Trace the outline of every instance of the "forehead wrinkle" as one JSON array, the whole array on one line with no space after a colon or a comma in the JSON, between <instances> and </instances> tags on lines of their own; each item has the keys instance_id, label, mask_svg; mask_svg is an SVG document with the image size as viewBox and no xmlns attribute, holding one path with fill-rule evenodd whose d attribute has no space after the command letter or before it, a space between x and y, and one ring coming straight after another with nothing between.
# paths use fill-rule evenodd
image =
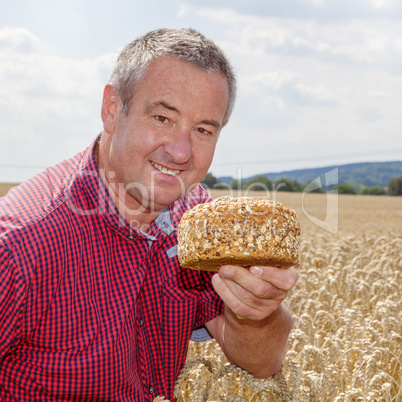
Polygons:
<instances>
[{"instance_id":1,"label":"forehead wrinkle","mask_svg":"<svg viewBox=\"0 0 402 402\"><path fill-rule=\"evenodd\" d=\"M149 112L160 106L161 106L167 109L175 112L179 114L180 114L180 112L175 106L171 105L165 101L161 100L163 101L147 102L146 107L146 111Z\"/></svg>"},{"instance_id":2,"label":"forehead wrinkle","mask_svg":"<svg viewBox=\"0 0 402 402\"><path fill-rule=\"evenodd\" d=\"M146 113L150 113L155 109L160 106L161 106L167 109L175 112L179 115L181 114L178 108L172 105L171 106L168 102L161 100L163 101L147 102L146 107ZM221 124L217 121L214 119L204 119L197 123L200 124L204 124L212 126L218 129L222 128L221 127Z\"/></svg>"},{"instance_id":3,"label":"forehead wrinkle","mask_svg":"<svg viewBox=\"0 0 402 402\"><path fill-rule=\"evenodd\" d=\"M212 120L206 119L199 122L202 124L210 125L219 129L221 126L216 120Z\"/></svg>"}]
</instances>

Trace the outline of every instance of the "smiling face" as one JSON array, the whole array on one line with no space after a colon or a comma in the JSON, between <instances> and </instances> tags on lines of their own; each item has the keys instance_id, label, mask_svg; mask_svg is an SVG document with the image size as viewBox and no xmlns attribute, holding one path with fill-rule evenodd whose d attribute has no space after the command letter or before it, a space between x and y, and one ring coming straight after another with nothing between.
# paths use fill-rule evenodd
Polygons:
<instances>
[{"instance_id":1,"label":"smiling face","mask_svg":"<svg viewBox=\"0 0 402 402\"><path fill-rule=\"evenodd\" d=\"M224 117L228 105L229 91L226 76L216 72L207 73L174 57L166 56L155 60L150 64L133 96L128 114L121 113L121 102L113 87L109 85L105 89L102 111L105 133L102 137L99 153L99 166L105 169L107 180L116 188L125 188L125 208L158 212L189 191L204 178L211 164L219 133L224 124Z\"/></svg>"}]
</instances>

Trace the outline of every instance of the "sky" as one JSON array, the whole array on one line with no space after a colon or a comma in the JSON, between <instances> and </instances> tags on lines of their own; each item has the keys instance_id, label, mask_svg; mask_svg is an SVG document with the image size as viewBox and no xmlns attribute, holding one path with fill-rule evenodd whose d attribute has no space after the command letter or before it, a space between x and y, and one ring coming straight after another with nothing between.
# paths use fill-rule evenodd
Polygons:
<instances>
[{"instance_id":1,"label":"sky","mask_svg":"<svg viewBox=\"0 0 402 402\"><path fill-rule=\"evenodd\" d=\"M210 171L216 176L248 177L264 173L358 162L402 160L402 2L395 0L156 0L149 1L127 0L14 0L0 4L0 181L19 182L85 149L102 129L100 108L103 90L118 54L127 43L151 30L162 27L195 28L220 46L233 65L238 79L238 97L231 120L221 133Z\"/></svg>"}]
</instances>

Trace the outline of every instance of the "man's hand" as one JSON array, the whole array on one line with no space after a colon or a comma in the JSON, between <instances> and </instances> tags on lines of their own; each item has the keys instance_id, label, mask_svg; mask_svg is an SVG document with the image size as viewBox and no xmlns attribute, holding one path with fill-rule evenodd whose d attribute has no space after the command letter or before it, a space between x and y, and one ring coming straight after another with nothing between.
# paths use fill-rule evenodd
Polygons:
<instances>
[{"instance_id":1,"label":"man's hand","mask_svg":"<svg viewBox=\"0 0 402 402\"><path fill-rule=\"evenodd\" d=\"M227 265L220 268L219 273L214 275L212 282L215 289L226 305L239 319L246 319L260 321L266 318L279 307L282 301L286 298L288 291L294 287L297 281L298 276L296 270L292 267L284 269L272 267L258 267L254 266L249 269L238 266L231 266Z\"/></svg>"},{"instance_id":2,"label":"man's hand","mask_svg":"<svg viewBox=\"0 0 402 402\"><path fill-rule=\"evenodd\" d=\"M248 269L238 266L228 266L220 267L219 273L214 275L212 280L214 288L225 303L225 308L223 313L205 324L209 332L217 340L229 361L240 366L257 377L264 378L272 375L281 368L286 348L287 341L293 322L291 315L281 304L288 292L296 284L298 275L294 268L283 269L272 267L252 267Z\"/></svg>"}]
</instances>

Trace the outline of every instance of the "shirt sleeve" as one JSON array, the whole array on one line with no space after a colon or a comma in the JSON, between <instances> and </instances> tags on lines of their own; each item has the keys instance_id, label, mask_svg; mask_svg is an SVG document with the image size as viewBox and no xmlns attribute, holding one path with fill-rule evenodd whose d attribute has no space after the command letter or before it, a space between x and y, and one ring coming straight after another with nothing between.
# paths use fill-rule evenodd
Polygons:
<instances>
[{"instance_id":1,"label":"shirt sleeve","mask_svg":"<svg viewBox=\"0 0 402 402\"><path fill-rule=\"evenodd\" d=\"M196 324L193 328L198 328L203 326L207 322L211 320L223 312L224 304L222 300L219 296L215 291L213 287L211 282L214 272L199 271L203 277L204 275L203 281L204 285L199 298L197 312L197 317Z\"/></svg>"},{"instance_id":2,"label":"shirt sleeve","mask_svg":"<svg viewBox=\"0 0 402 402\"><path fill-rule=\"evenodd\" d=\"M18 344L20 335L20 321L22 307L25 299L24 294L25 284L22 276L19 272L12 256L7 249L0 245L0 333L0 362L7 353L7 352Z\"/></svg>"}]
</instances>

